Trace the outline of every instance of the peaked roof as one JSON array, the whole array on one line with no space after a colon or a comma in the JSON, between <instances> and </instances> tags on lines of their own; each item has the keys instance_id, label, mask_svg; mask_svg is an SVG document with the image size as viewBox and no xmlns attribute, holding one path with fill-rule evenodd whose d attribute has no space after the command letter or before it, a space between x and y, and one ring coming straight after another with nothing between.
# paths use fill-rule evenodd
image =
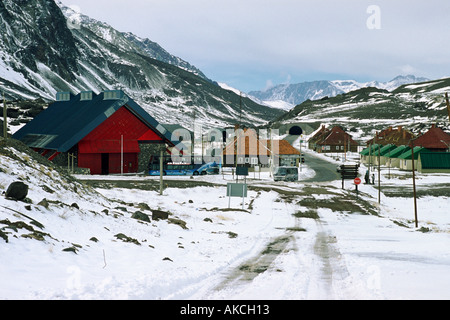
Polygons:
<instances>
[{"instance_id":1,"label":"peaked roof","mask_svg":"<svg viewBox=\"0 0 450 320\"><path fill-rule=\"evenodd\" d=\"M331 129L325 129L323 126L320 131L316 133L312 139L319 145L341 145L346 144L346 145L350 142L351 145L358 145L358 143L351 138L353 137L344 130L344 129L339 126L335 126Z\"/></svg>"},{"instance_id":2,"label":"peaked roof","mask_svg":"<svg viewBox=\"0 0 450 320\"><path fill-rule=\"evenodd\" d=\"M180 142L171 140L171 133L121 90L114 90L101 93L97 95L91 92L82 92L75 96L69 93L58 93L57 96L60 100L53 103L45 110L40 113L30 122L14 134L13 138L20 140L29 146L35 148L54 150L61 152L66 152L69 150L103 122L118 110L124 106L151 129L156 133L167 143L171 146L177 145Z\"/></svg>"},{"instance_id":3,"label":"peaked roof","mask_svg":"<svg viewBox=\"0 0 450 320\"><path fill-rule=\"evenodd\" d=\"M295 148L286 140L273 140L274 144L278 143L278 150L276 150L276 146L273 151L278 153L276 154L281 155L301 155L300 151ZM267 141L262 140L263 145L267 145L271 150L271 140L265 140Z\"/></svg>"},{"instance_id":4,"label":"peaked roof","mask_svg":"<svg viewBox=\"0 0 450 320\"><path fill-rule=\"evenodd\" d=\"M414 140L414 145L423 147L431 149L441 149L445 150L450 148L450 135L445 132L440 128L434 125L426 133Z\"/></svg>"},{"instance_id":5,"label":"peaked roof","mask_svg":"<svg viewBox=\"0 0 450 320\"><path fill-rule=\"evenodd\" d=\"M326 128L325 125L322 125L319 130L317 130L315 134L309 139L309 142L316 142L320 140L321 140L324 135L329 134L330 130L331 129Z\"/></svg>"},{"instance_id":6,"label":"peaked roof","mask_svg":"<svg viewBox=\"0 0 450 320\"><path fill-rule=\"evenodd\" d=\"M369 155L369 154L372 155L374 154L375 150L378 150L378 146L380 146L378 144L374 144L370 146L361 151L360 154L364 156Z\"/></svg>"},{"instance_id":7,"label":"peaked roof","mask_svg":"<svg viewBox=\"0 0 450 320\"><path fill-rule=\"evenodd\" d=\"M286 140L274 140L274 148L272 151L271 143L272 140L262 140L258 139L256 132L253 130L243 130L247 133L241 133L240 137L235 137L232 142L228 143L226 147L223 150L223 155L233 155L262 156L267 156L272 154L272 152L276 155L300 155L300 152L296 149Z\"/></svg>"},{"instance_id":8,"label":"peaked roof","mask_svg":"<svg viewBox=\"0 0 450 320\"><path fill-rule=\"evenodd\" d=\"M389 145L382 146L381 145L379 150L378 147L373 151L373 155L376 156L381 155L379 156L383 156L387 155L388 156L391 151L397 148L396 146L392 144L387 144Z\"/></svg>"},{"instance_id":9,"label":"peaked roof","mask_svg":"<svg viewBox=\"0 0 450 320\"><path fill-rule=\"evenodd\" d=\"M408 144L411 139L415 138L414 134L407 130L402 127L404 126L400 126L396 129L390 127L376 134L375 137L367 141L367 145L374 143L384 145L389 144L393 144L397 146L404 145Z\"/></svg>"},{"instance_id":10,"label":"peaked roof","mask_svg":"<svg viewBox=\"0 0 450 320\"><path fill-rule=\"evenodd\" d=\"M414 147L414 149L412 150L411 148L407 151L403 152L400 156L397 157L400 159L411 160L412 158L412 152L413 150L414 152L414 160L417 160L420 153L429 151L428 149L420 147Z\"/></svg>"},{"instance_id":11,"label":"peaked roof","mask_svg":"<svg viewBox=\"0 0 450 320\"><path fill-rule=\"evenodd\" d=\"M409 146L403 145L401 146L399 146L391 151L389 157L392 158L397 158L402 154L407 151L411 149Z\"/></svg>"}]
</instances>

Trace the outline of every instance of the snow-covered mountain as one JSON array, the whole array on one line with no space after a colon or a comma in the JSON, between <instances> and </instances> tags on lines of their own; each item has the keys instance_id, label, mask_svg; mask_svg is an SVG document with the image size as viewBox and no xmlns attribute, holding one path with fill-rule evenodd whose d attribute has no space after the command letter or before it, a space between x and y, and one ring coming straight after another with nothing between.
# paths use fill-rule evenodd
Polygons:
<instances>
[{"instance_id":1,"label":"snow-covered mountain","mask_svg":"<svg viewBox=\"0 0 450 320\"><path fill-rule=\"evenodd\" d=\"M34 99L41 97L52 101L58 91L70 91L74 93L87 90L98 92L114 89L122 89L161 123L176 123L192 128L194 117L206 127L224 127L232 125L239 119L240 109L240 97L234 93L223 89L216 83L210 80L199 70L185 61L170 54L157 44L129 33L123 33L104 23L99 22L51 0L47 1L29 0L23 1L1 0L0 5L0 89L4 91L7 99ZM242 110L247 116L242 123L255 125L262 124L281 114L281 110L260 105L245 97L242 101Z\"/></svg>"},{"instance_id":2,"label":"snow-covered mountain","mask_svg":"<svg viewBox=\"0 0 450 320\"><path fill-rule=\"evenodd\" d=\"M327 97L334 97L339 94L345 93L367 87L374 87L390 91L394 90L402 85L428 81L428 79L411 75L405 76L398 76L390 81L386 82L370 81L372 82L358 82L354 80L340 80L328 81L324 80L320 81L305 82L296 84L281 84L263 91L255 91L249 92L249 96L254 97L263 103L270 105L274 102L282 101L293 107L307 100L318 100Z\"/></svg>"},{"instance_id":3,"label":"snow-covered mountain","mask_svg":"<svg viewBox=\"0 0 450 320\"><path fill-rule=\"evenodd\" d=\"M321 125L339 125L350 131L354 136L359 138L363 141L367 140L374 135L376 131L380 131L390 127L404 126L415 133L424 132L434 124L449 131L449 116L444 94L450 92L450 78L446 78L413 84L402 85L392 91L371 87L366 87L338 95L334 97L324 98L317 100L308 100L296 106L287 113L271 123L272 128L286 126L292 123L308 125L313 128L317 128Z\"/></svg>"}]
</instances>

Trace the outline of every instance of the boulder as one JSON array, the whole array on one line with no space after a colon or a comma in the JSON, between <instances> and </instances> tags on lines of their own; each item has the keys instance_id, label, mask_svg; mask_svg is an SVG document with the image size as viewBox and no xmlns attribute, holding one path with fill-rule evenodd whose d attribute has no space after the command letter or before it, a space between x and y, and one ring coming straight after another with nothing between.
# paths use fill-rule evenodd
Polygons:
<instances>
[{"instance_id":1,"label":"boulder","mask_svg":"<svg viewBox=\"0 0 450 320\"><path fill-rule=\"evenodd\" d=\"M164 219L164 220L168 219L169 215L169 212L167 212L159 210L152 210L152 219L155 220Z\"/></svg>"},{"instance_id":2,"label":"boulder","mask_svg":"<svg viewBox=\"0 0 450 320\"><path fill-rule=\"evenodd\" d=\"M150 222L150 219L148 215L140 211L137 211L133 213L131 217L132 218L139 220L146 221L146 222Z\"/></svg>"},{"instance_id":3,"label":"boulder","mask_svg":"<svg viewBox=\"0 0 450 320\"><path fill-rule=\"evenodd\" d=\"M47 199L45 198L39 202L38 205L45 207L47 210L49 207L49 203Z\"/></svg>"},{"instance_id":4,"label":"boulder","mask_svg":"<svg viewBox=\"0 0 450 320\"><path fill-rule=\"evenodd\" d=\"M28 193L28 185L22 182L18 181L19 182L14 182L10 184L6 192L5 197L8 198L21 201L25 199Z\"/></svg>"}]
</instances>

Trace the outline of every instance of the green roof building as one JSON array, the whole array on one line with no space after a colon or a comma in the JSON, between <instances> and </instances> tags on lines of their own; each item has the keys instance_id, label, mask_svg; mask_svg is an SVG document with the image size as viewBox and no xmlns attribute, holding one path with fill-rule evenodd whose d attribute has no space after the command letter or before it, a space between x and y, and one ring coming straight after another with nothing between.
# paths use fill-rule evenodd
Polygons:
<instances>
[{"instance_id":1,"label":"green roof building","mask_svg":"<svg viewBox=\"0 0 450 320\"><path fill-rule=\"evenodd\" d=\"M419 154L418 167L418 171L422 173L450 173L450 152L423 152Z\"/></svg>"},{"instance_id":2,"label":"green roof building","mask_svg":"<svg viewBox=\"0 0 450 320\"><path fill-rule=\"evenodd\" d=\"M411 147L404 145L400 146L399 146L391 151L389 155L390 158L397 158L403 153L411 149L409 148Z\"/></svg>"},{"instance_id":3,"label":"green roof building","mask_svg":"<svg viewBox=\"0 0 450 320\"><path fill-rule=\"evenodd\" d=\"M370 146L361 151L360 154L361 162L366 164L370 163L373 164L375 160L374 155L375 150L378 150L378 144L374 144ZM380 147L381 149L381 144Z\"/></svg>"},{"instance_id":4,"label":"green roof building","mask_svg":"<svg viewBox=\"0 0 450 320\"><path fill-rule=\"evenodd\" d=\"M398 158L400 161L400 169L403 170L412 171L412 165L413 167L412 161L414 160L414 166L415 170L417 170L418 164L418 158L420 153L429 151L428 149L420 147L414 147L414 150L411 150L411 149L401 154ZM413 160L412 157L412 151L414 151L414 158Z\"/></svg>"},{"instance_id":5,"label":"green roof building","mask_svg":"<svg viewBox=\"0 0 450 320\"><path fill-rule=\"evenodd\" d=\"M381 146L380 149L377 148L374 153L375 159L375 163L377 166L379 161L380 163L378 164L382 165L386 165L387 161L388 161L389 157L391 151L397 148L398 147L392 144L387 144L389 145Z\"/></svg>"}]
</instances>

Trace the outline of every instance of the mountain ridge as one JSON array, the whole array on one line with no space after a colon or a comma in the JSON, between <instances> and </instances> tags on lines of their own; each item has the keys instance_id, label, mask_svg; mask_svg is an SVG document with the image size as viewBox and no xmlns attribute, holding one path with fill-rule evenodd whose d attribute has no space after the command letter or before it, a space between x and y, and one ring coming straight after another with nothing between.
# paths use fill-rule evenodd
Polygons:
<instances>
[{"instance_id":1,"label":"mountain ridge","mask_svg":"<svg viewBox=\"0 0 450 320\"><path fill-rule=\"evenodd\" d=\"M89 90L97 93L107 90L122 90L140 105L161 123L177 123L189 128L193 127L193 117L206 128L217 127L230 127L239 121L241 111L248 115L242 122L246 125L260 125L282 114L282 111L258 104L247 98L242 99L234 93L223 89L216 83L208 78L199 70L180 58L171 55L157 44L129 33L122 33L110 26L83 15L74 15L74 11L66 8L61 9L54 1L43 1L29 0L20 5L12 0L1 0L0 5L0 25L2 41L0 45L0 86L3 90L7 99L35 99L41 97L51 102L58 91L70 91L74 93ZM170 61L159 61L157 54L161 59ZM152 49L154 55L150 56Z\"/></svg>"},{"instance_id":2,"label":"mountain ridge","mask_svg":"<svg viewBox=\"0 0 450 320\"><path fill-rule=\"evenodd\" d=\"M391 91L374 87L366 87L338 95L334 97L327 97L317 100L307 100L296 106L284 115L270 122L269 126L275 128L306 124L312 128L317 128L322 125L338 125L345 128L362 141L369 139L378 131L391 127L402 126L416 133L425 131L433 124L450 131L449 116L445 99L445 93L450 92L450 77L413 84L404 84Z\"/></svg>"},{"instance_id":3,"label":"mountain ridge","mask_svg":"<svg viewBox=\"0 0 450 320\"><path fill-rule=\"evenodd\" d=\"M374 87L391 91L402 85L429 81L429 79L412 75L404 76L400 75L387 82L369 81L371 82L358 82L354 80L324 80L310 81L294 84L280 84L268 89L261 91L252 91L247 94L256 100L269 105L274 105L270 102L279 101L283 101L288 104L286 108L293 107L307 100L318 100L327 97L333 97L339 94L345 93L367 87Z\"/></svg>"}]
</instances>

